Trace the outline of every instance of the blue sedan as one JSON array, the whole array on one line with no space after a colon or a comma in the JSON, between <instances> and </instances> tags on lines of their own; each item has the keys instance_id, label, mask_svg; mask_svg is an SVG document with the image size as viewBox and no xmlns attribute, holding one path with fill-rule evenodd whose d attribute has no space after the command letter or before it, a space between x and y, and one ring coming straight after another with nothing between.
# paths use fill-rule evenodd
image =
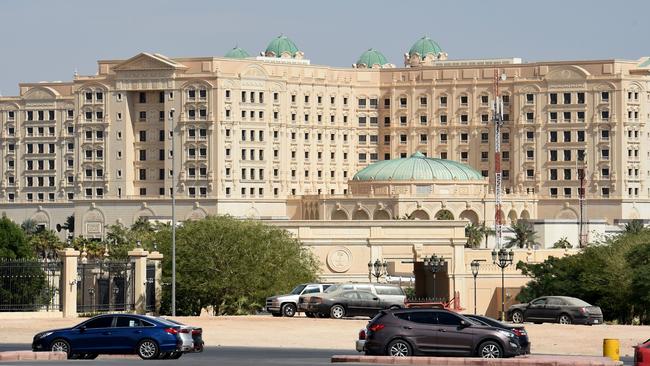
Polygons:
<instances>
[{"instance_id":1,"label":"blue sedan","mask_svg":"<svg viewBox=\"0 0 650 366\"><path fill-rule=\"evenodd\" d=\"M32 347L33 351L61 351L67 353L68 358L75 358L94 359L99 354L137 354L143 359L155 359L162 353L171 352L179 350L182 342L178 334L180 327L163 319L140 315L122 314L109 314L94 317L70 328L51 330L39 333L34 336Z\"/></svg>"}]
</instances>

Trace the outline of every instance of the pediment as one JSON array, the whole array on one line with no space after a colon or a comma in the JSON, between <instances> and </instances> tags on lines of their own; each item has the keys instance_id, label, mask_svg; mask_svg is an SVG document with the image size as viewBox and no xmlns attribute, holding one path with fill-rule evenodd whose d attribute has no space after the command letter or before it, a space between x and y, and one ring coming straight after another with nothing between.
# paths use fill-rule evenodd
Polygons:
<instances>
[{"instance_id":1,"label":"pediment","mask_svg":"<svg viewBox=\"0 0 650 366\"><path fill-rule=\"evenodd\" d=\"M56 99L57 93L52 90L48 88L37 87L29 89L24 95L22 99L29 100L47 100Z\"/></svg>"},{"instance_id":2,"label":"pediment","mask_svg":"<svg viewBox=\"0 0 650 366\"><path fill-rule=\"evenodd\" d=\"M552 81L556 82L561 81L584 81L589 74L586 70L580 67L574 66L564 66L560 67L551 68L545 78L548 81Z\"/></svg>"},{"instance_id":3,"label":"pediment","mask_svg":"<svg viewBox=\"0 0 650 366\"><path fill-rule=\"evenodd\" d=\"M145 53L141 53L113 67L113 71L126 71L159 70L166 70L170 71L187 69L187 66L176 62L162 55Z\"/></svg>"}]
</instances>

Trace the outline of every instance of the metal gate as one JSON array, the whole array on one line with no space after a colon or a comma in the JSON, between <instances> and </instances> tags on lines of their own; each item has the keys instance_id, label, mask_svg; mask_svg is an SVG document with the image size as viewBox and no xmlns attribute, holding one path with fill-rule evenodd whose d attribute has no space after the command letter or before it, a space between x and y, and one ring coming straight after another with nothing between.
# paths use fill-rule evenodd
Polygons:
<instances>
[{"instance_id":1,"label":"metal gate","mask_svg":"<svg viewBox=\"0 0 650 366\"><path fill-rule=\"evenodd\" d=\"M156 302L155 289L156 277L155 279L156 269L155 264L148 264L146 270L146 312L156 312Z\"/></svg>"},{"instance_id":2,"label":"metal gate","mask_svg":"<svg viewBox=\"0 0 650 366\"><path fill-rule=\"evenodd\" d=\"M87 313L115 311L129 311L134 310L135 298L135 291L134 280L135 276L133 263L127 261L99 260L80 263L77 269L77 313Z\"/></svg>"},{"instance_id":3,"label":"metal gate","mask_svg":"<svg viewBox=\"0 0 650 366\"><path fill-rule=\"evenodd\" d=\"M61 311L60 295L61 281L61 261L57 259L48 260L16 259L8 260L0 258L0 311Z\"/></svg>"}]
</instances>

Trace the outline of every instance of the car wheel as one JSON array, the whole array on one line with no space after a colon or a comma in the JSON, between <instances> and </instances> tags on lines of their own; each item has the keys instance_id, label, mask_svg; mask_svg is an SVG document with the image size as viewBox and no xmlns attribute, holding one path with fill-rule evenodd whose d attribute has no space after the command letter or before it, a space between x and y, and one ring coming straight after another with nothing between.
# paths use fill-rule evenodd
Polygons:
<instances>
[{"instance_id":1,"label":"car wheel","mask_svg":"<svg viewBox=\"0 0 650 366\"><path fill-rule=\"evenodd\" d=\"M138 356L145 360L148 360L157 358L159 354L159 349L158 344L154 341L149 339L145 339L138 344L137 348L137 352Z\"/></svg>"},{"instance_id":2,"label":"car wheel","mask_svg":"<svg viewBox=\"0 0 650 366\"><path fill-rule=\"evenodd\" d=\"M273 312L270 314L274 317L281 317L282 315L282 313Z\"/></svg>"},{"instance_id":3,"label":"car wheel","mask_svg":"<svg viewBox=\"0 0 650 366\"><path fill-rule=\"evenodd\" d=\"M72 355L70 351L70 346L68 342L62 339L55 339L50 345L50 351L55 352L65 352L68 358L70 359Z\"/></svg>"},{"instance_id":4,"label":"car wheel","mask_svg":"<svg viewBox=\"0 0 650 366\"><path fill-rule=\"evenodd\" d=\"M571 324L572 322L572 320L570 316L566 314L561 314L558 319L558 322L561 324Z\"/></svg>"},{"instance_id":5,"label":"car wheel","mask_svg":"<svg viewBox=\"0 0 650 366\"><path fill-rule=\"evenodd\" d=\"M98 354L92 353L85 353L87 354L83 354L83 359L92 360L96 359L98 356Z\"/></svg>"},{"instance_id":6,"label":"car wheel","mask_svg":"<svg viewBox=\"0 0 650 366\"><path fill-rule=\"evenodd\" d=\"M493 341L486 341L479 346L478 351L478 356L485 358L503 358L503 352L500 345Z\"/></svg>"},{"instance_id":7,"label":"car wheel","mask_svg":"<svg viewBox=\"0 0 650 366\"><path fill-rule=\"evenodd\" d=\"M387 347L386 355L394 357L405 357L412 356L412 349L410 345L407 341L400 339L396 339L389 343Z\"/></svg>"},{"instance_id":8,"label":"car wheel","mask_svg":"<svg viewBox=\"0 0 650 366\"><path fill-rule=\"evenodd\" d=\"M295 315L296 311L296 307L295 305L291 303L287 303L282 306L282 315L288 317L292 317Z\"/></svg>"},{"instance_id":9,"label":"car wheel","mask_svg":"<svg viewBox=\"0 0 650 366\"><path fill-rule=\"evenodd\" d=\"M315 314L311 312L305 312L306 317L311 318L315 318Z\"/></svg>"},{"instance_id":10,"label":"car wheel","mask_svg":"<svg viewBox=\"0 0 650 366\"><path fill-rule=\"evenodd\" d=\"M183 354L184 353L180 352L174 351L176 352L172 352L169 357L171 359L179 359Z\"/></svg>"},{"instance_id":11,"label":"car wheel","mask_svg":"<svg viewBox=\"0 0 650 366\"><path fill-rule=\"evenodd\" d=\"M513 323L515 323L519 324L524 322L524 319L523 312L522 312L518 310L514 310L511 316Z\"/></svg>"},{"instance_id":12,"label":"car wheel","mask_svg":"<svg viewBox=\"0 0 650 366\"><path fill-rule=\"evenodd\" d=\"M345 308L341 305L340 305L336 304L338 305L333 305L330 310L330 314L332 318L336 319L340 319L344 317L345 315Z\"/></svg>"}]
</instances>

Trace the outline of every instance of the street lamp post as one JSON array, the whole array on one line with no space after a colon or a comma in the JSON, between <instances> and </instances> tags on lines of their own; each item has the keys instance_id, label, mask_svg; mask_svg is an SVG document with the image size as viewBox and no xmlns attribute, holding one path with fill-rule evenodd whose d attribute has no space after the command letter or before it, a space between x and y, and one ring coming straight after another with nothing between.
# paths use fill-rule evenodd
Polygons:
<instances>
[{"instance_id":1,"label":"street lamp post","mask_svg":"<svg viewBox=\"0 0 650 366\"><path fill-rule=\"evenodd\" d=\"M514 253L512 250L508 251L504 248L500 248L498 251L495 249L491 252L493 263L494 264L501 268L501 320L505 322L505 298L504 275L504 269L513 263Z\"/></svg>"},{"instance_id":2,"label":"street lamp post","mask_svg":"<svg viewBox=\"0 0 650 366\"><path fill-rule=\"evenodd\" d=\"M381 261L377 258L374 263L371 261L368 262L368 270L370 275L374 277L378 283L380 278L387 275L387 271L388 263L385 261Z\"/></svg>"},{"instance_id":3,"label":"street lamp post","mask_svg":"<svg viewBox=\"0 0 650 366\"><path fill-rule=\"evenodd\" d=\"M433 275L433 295L434 301L436 294L436 273L440 271L444 268L447 263L443 257L443 256L438 257L434 253L430 258L424 257L424 268L430 271Z\"/></svg>"},{"instance_id":4,"label":"street lamp post","mask_svg":"<svg viewBox=\"0 0 650 366\"><path fill-rule=\"evenodd\" d=\"M476 316L477 312L477 278L479 271L480 266L480 262L484 262L485 260L480 259L482 260L473 260L470 265L474 281L474 313Z\"/></svg>"},{"instance_id":5,"label":"street lamp post","mask_svg":"<svg viewBox=\"0 0 650 366\"><path fill-rule=\"evenodd\" d=\"M174 117L175 108L170 108L170 131L171 139L172 167L171 166L172 180L171 194L172 202L172 279L171 302L171 308L172 316L176 316L176 225L175 208L176 204L175 197L176 182L175 163L176 156L175 151Z\"/></svg>"}]
</instances>

